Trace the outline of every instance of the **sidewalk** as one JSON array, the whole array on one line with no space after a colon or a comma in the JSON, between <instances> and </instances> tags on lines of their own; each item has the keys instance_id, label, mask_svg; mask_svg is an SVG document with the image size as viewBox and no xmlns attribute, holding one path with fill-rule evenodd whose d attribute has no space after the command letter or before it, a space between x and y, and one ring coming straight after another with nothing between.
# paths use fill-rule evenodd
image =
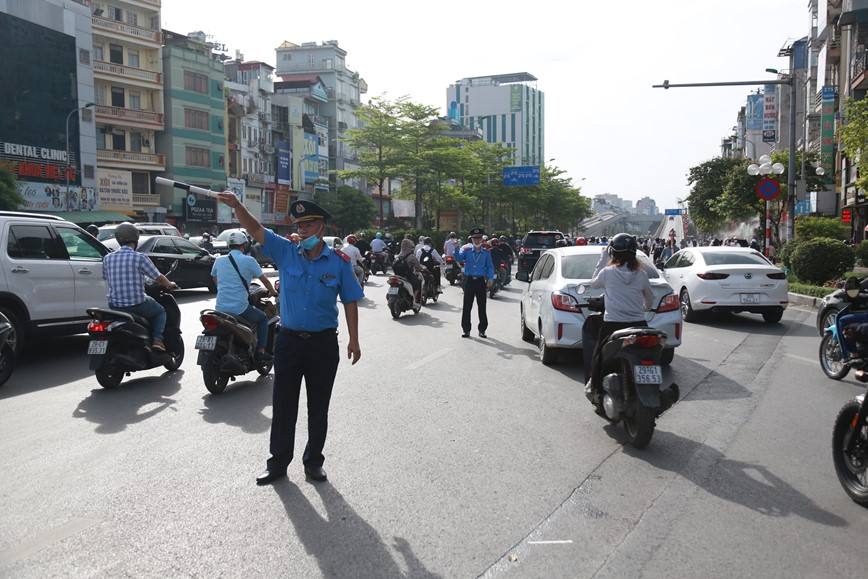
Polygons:
<instances>
[{"instance_id":1,"label":"sidewalk","mask_svg":"<svg viewBox=\"0 0 868 579\"><path fill-rule=\"evenodd\" d=\"M819 298L790 292L788 293L790 305L797 305L816 309L819 302L822 298ZM860 266L855 266L853 272L857 273L861 276L868 277L868 268ZM835 290L830 289L829 293Z\"/></svg>"}]
</instances>

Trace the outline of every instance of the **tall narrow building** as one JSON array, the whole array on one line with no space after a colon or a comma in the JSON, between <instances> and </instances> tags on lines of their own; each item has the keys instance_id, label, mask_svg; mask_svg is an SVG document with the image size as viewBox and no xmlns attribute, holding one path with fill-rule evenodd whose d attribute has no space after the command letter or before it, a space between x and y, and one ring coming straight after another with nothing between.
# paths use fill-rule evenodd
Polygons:
<instances>
[{"instance_id":1,"label":"tall narrow building","mask_svg":"<svg viewBox=\"0 0 868 579\"><path fill-rule=\"evenodd\" d=\"M536 89L536 77L525 72L464 78L449 86L447 93L447 116L473 130L481 127L484 141L492 144L499 143L514 150L512 164L516 166L542 165L546 161L544 151L545 136L544 131L544 93Z\"/></svg>"},{"instance_id":2,"label":"tall narrow building","mask_svg":"<svg viewBox=\"0 0 868 579\"><path fill-rule=\"evenodd\" d=\"M141 220L158 220L165 216L166 210L154 188L154 177L166 169L165 156L157 151L156 133L164 130L163 105L162 38L160 23L161 0L105 0L90 2L92 16L94 88L97 152L97 179L101 208L124 211Z\"/></svg>"}]
</instances>

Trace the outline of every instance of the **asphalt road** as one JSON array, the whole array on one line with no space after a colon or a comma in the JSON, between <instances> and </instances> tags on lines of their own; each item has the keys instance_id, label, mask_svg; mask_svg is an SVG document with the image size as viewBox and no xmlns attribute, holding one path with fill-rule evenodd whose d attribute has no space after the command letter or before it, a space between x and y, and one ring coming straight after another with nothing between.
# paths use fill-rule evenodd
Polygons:
<instances>
[{"instance_id":1,"label":"asphalt road","mask_svg":"<svg viewBox=\"0 0 868 579\"><path fill-rule=\"evenodd\" d=\"M687 325L674 362L663 378L679 383L684 398L660 419L651 445L641 452L624 446L623 429L595 417L581 390L585 375L577 353L565 353L557 366L541 366L535 347L519 339L518 302L522 284L516 280L489 304L489 339L460 339L460 289L448 286L440 302L393 321L386 306L384 276L373 277L360 311L362 359L355 367L342 360L336 381L326 453L327 484L306 482L300 464L291 465L288 478L265 488L253 484L267 457L272 378L251 373L215 397L205 391L192 345L198 329L197 313L214 302L204 290L180 292L188 354L179 372L147 371L131 375L116 390L102 390L87 369L85 336L48 341L29 351L0 393L0 577L230 576L353 577L793 577L864 575L868 511L852 504L838 484L830 461L831 428L839 406L861 390L851 377L837 383L824 377L817 361L818 338L810 309L789 308L780 324L766 325L759 316L737 315ZM301 410L297 452L304 446L306 414Z\"/></svg>"}]
</instances>

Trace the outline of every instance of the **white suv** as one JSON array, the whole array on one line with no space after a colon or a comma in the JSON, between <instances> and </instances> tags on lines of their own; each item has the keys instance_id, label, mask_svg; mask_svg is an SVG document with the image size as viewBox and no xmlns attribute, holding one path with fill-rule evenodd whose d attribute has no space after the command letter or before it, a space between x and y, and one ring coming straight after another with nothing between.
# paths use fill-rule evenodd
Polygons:
<instances>
[{"instance_id":1,"label":"white suv","mask_svg":"<svg viewBox=\"0 0 868 579\"><path fill-rule=\"evenodd\" d=\"M102 277L103 258L109 251L103 244L78 226L61 218L44 214L0 211L0 309L10 320L14 328L16 354L24 343L37 337L76 334L84 332L90 320L86 312L88 307L107 307L107 286Z\"/></svg>"},{"instance_id":2,"label":"white suv","mask_svg":"<svg viewBox=\"0 0 868 579\"><path fill-rule=\"evenodd\" d=\"M132 222L139 232L140 235L171 235L181 237L179 230L173 225L166 223L136 222ZM107 247L113 251L118 249L119 245L115 239L114 232L118 224L112 224L99 227L98 239Z\"/></svg>"}]
</instances>

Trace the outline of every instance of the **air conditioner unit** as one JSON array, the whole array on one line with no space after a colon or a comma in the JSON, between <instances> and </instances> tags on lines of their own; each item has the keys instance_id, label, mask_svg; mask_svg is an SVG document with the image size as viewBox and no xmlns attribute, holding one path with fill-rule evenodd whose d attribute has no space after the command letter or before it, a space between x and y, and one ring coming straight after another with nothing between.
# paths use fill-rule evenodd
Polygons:
<instances>
[{"instance_id":1,"label":"air conditioner unit","mask_svg":"<svg viewBox=\"0 0 868 579\"><path fill-rule=\"evenodd\" d=\"M149 139L143 137L142 140L142 145L146 147L150 147L151 143Z\"/></svg>"}]
</instances>

